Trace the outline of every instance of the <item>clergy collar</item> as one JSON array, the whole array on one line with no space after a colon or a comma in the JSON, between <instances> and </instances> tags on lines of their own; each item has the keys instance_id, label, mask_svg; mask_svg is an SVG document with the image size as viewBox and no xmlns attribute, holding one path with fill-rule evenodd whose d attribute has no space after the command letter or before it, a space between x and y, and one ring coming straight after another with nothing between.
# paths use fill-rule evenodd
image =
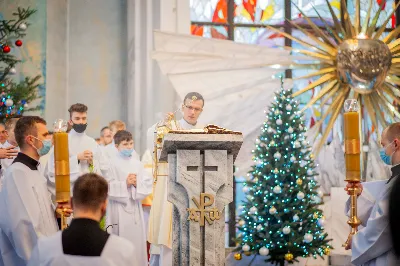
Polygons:
<instances>
[{"instance_id":1,"label":"clergy collar","mask_svg":"<svg viewBox=\"0 0 400 266\"><path fill-rule=\"evenodd\" d=\"M400 174L400 164L396 164L398 165L393 166L391 169L392 174L391 177L399 176Z\"/></svg>"},{"instance_id":2,"label":"clergy collar","mask_svg":"<svg viewBox=\"0 0 400 266\"><path fill-rule=\"evenodd\" d=\"M14 160L13 163L19 162L25 165L32 170L38 170L38 167L40 163L36 160L25 154L21 152L19 152L17 156Z\"/></svg>"},{"instance_id":3,"label":"clergy collar","mask_svg":"<svg viewBox=\"0 0 400 266\"><path fill-rule=\"evenodd\" d=\"M95 220L88 218L76 218L72 219L70 226L77 225L94 226L96 226L96 228L100 228L99 226L99 222Z\"/></svg>"}]
</instances>

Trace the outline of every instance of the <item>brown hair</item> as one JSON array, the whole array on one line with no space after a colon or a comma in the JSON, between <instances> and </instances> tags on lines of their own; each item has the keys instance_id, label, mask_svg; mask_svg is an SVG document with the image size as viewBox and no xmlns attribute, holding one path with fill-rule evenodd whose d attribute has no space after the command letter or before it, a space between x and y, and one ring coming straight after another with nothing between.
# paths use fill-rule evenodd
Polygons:
<instances>
[{"instance_id":1,"label":"brown hair","mask_svg":"<svg viewBox=\"0 0 400 266\"><path fill-rule=\"evenodd\" d=\"M123 121L119 120L114 120L109 123L109 128L112 132L116 132L120 130L124 130L126 129L126 125Z\"/></svg>"},{"instance_id":2,"label":"brown hair","mask_svg":"<svg viewBox=\"0 0 400 266\"><path fill-rule=\"evenodd\" d=\"M14 132L15 136L15 139L18 144L19 147L23 148L25 144L25 140L26 136L31 135L37 137L37 131L36 124L41 124L46 125L46 121L40 117L38 116L24 116L18 120L15 126Z\"/></svg>"},{"instance_id":3,"label":"brown hair","mask_svg":"<svg viewBox=\"0 0 400 266\"><path fill-rule=\"evenodd\" d=\"M71 106L68 110L70 114L70 118L72 117L72 113L76 112L79 113L86 113L88 111L88 107L86 105L79 103L78 103L71 105Z\"/></svg>"},{"instance_id":4,"label":"brown hair","mask_svg":"<svg viewBox=\"0 0 400 266\"><path fill-rule=\"evenodd\" d=\"M5 128L8 132L9 131L15 128L17 121L21 118L12 118L8 119L5 123Z\"/></svg>"},{"instance_id":5,"label":"brown hair","mask_svg":"<svg viewBox=\"0 0 400 266\"><path fill-rule=\"evenodd\" d=\"M101 204L107 199L108 189L108 184L106 180L101 176L94 173L88 173L81 176L75 181L73 189L73 207L80 208L86 210L95 211L99 210Z\"/></svg>"},{"instance_id":6,"label":"brown hair","mask_svg":"<svg viewBox=\"0 0 400 266\"><path fill-rule=\"evenodd\" d=\"M114 143L118 145L123 141L128 141L133 140L133 136L129 131L123 130L119 130L114 136Z\"/></svg>"},{"instance_id":7,"label":"brown hair","mask_svg":"<svg viewBox=\"0 0 400 266\"><path fill-rule=\"evenodd\" d=\"M192 92L188 93L185 97L183 101L183 104L185 104L186 99L187 99L191 101L193 100L193 97L196 97L195 101L196 100L202 100L203 102L203 108L204 106L204 99L202 95L200 93L196 92Z\"/></svg>"}]
</instances>

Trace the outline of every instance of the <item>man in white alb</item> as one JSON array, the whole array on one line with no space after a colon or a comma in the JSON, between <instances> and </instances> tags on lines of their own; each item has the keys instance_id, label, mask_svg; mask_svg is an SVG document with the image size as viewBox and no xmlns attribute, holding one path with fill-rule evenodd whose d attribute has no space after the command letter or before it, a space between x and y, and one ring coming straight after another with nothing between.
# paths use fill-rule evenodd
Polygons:
<instances>
[{"instance_id":1,"label":"man in white alb","mask_svg":"<svg viewBox=\"0 0 400 266\"><path fill-rule=\"evenodd\" d=\"M150 211L149 223L148 240L151 244L150 252L151 256L150 261L150 266L172 266L172 204L167 201L167 190L168 176L162 176L168 174L168 167L167 163L159 163L158 172L160 175L157 179L154 189L152 207ZM191 92L186 95L183 102L182 107L183 118L176 123L172 122L171 125L173 129L201 129L205 127L197 122L199 117L203 110L204 104L204 99L202 95L196 92ZM156 125L153 125L148 131L148 149L152 151L154 148L155 131ZM170 120L172 113L169 113L166 120Z\"/></svg>"},{"instance_id":2,"label":"man in white alb","mask_svg":"<svg viewBox=\"0 0 400 266\"><path fill-rule=\"evenodd\" d=\"M111 235L100 228L99 222L105 214L107 206L107 199L108 185L106 180L102 177L96 174L85 174L76 180L73 193L73 198L74 218L68 228L49 237L40 238L32 253L28 266L84 266L88 265L95 266L109 266L113 265L124 266L139 265L134 255L134 247L129 241L115 235Z\"/></svg>"},{"instance_id":3,"label":"man in white alb","mask_svg":"<svg viewBox=\"0 0 400 266\"><path fill-rule=\"evenodd\" d=\"M79 103L73 105L69 108L70 118L69 123L72 128L68 135L70 162L70 173L71 191L73 191L73 185L77 178L83 174L88 173L96 173L104 176L108 176L109 166L106 157L100 147L93 138L89 137L85 132L87 127L88 116L88 109L86 105ZM49 189L54 195L55 191L55 177L54 154L54 149L52 149L48 161L46 170L46 176L50 182L49 183Z\"/></svg>"},{"instance_id":4,"label":"man in white alb","mask_svg":"<svg viewBox=\"0 0 400 266\"><path fill-rule=\"evenodd\" d=\"M41 118L36 116L25 116L18 120L15 129L15 137L21 151L7 170L4 178L3 187L0 193L0 255L3 263L7 266L25 266L30 258L33 247L41 236L49 236L57 232L58 229L55 217L55 212L47 188L46 181L40 170L39 158L49 152L51 145L51 141L45 139L48 133L46 126L46 122Z\"/></svg>"}]
</instances>

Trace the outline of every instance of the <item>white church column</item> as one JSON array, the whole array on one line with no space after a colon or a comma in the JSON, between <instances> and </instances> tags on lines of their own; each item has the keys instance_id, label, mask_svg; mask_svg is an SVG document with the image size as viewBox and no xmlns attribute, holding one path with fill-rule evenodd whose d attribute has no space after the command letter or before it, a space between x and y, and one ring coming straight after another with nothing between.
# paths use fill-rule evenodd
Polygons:
<instances>
[{"instance_id":1,"label":"white church column","mask_svg":"<svg viewBox=\"0 0 400 266\"><path fill-rule=\"evenodd\" d=\"M127 77L126 118L128 129L133 132L135 141L135 149L142 154L145 150L146 138L147 129L161 118L164 113L175 110L179 100L174 90L166 77L162 76L156 64L151 58L151 53L153 50L153 29L159 29L165 31L176 32L190 34L190 22L189 1L185 0L127 0L127 24L128 60Z\"/></svg>"}]
</instances>

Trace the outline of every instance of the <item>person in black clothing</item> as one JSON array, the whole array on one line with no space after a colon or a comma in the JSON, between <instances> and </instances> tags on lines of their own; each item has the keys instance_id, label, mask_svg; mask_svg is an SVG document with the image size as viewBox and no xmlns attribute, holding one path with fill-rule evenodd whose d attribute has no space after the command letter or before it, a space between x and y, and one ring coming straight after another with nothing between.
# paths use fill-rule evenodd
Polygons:
<instances>
[{"instance_id":1,"label":"person in black clothing","mask_svg":"<svg viewBox=\"0 0 400 266\"><path fill-rule=\"evenodd\" d=\"M93 173L85 174L78 178L74 185L73 192L74 196L72 201L74 213L74 218L68 228L63 231L58 233L51 237L39 239L38 243L34 250L28 266L48 266L55 265L59 266L70 265L136 265L134 255L134 247L129 241L114 235L111 235L101 229L99 222L105 214L107 205L108 182L102 177Z\"/></svg>"}]
</instances>

